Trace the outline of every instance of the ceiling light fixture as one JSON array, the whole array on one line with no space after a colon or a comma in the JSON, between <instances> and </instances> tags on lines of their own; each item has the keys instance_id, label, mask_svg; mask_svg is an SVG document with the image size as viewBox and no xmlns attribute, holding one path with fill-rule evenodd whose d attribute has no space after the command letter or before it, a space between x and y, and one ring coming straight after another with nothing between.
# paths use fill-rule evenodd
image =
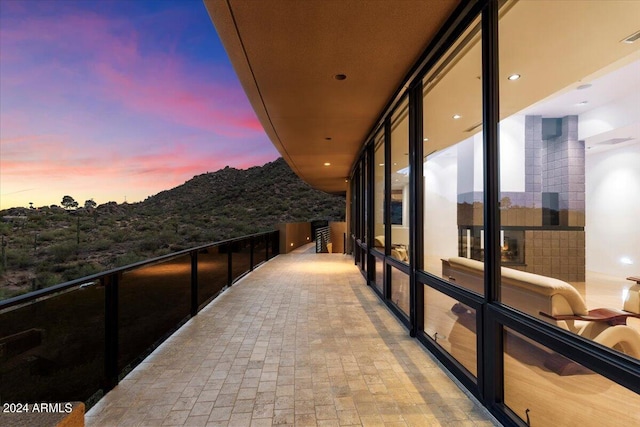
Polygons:
<instances>
[{"instance_id":1,"label":"ceiling light fixture","mask_svg":"<svg viewBox=\"0 0 640 427\"><path fill-rule=\"evenodd\" d=\"M341 81L346 79L348 77L344 74L337 74L333 76L335 80Z\"/></svg>"},{"instance_id":2,"label":"ceiling light fixture","mask_svg":"<svg viewBox=\"0 0 640 427\"><path fill-rule=\"evenodd\" d=\"M325 161L324 166L329 166L332 164L328 162L326 162Z\"/></svg>"},{"instance_id":3,"label":"ceiling light fixture","mask_svg":"<svg viewBox=\"0 0 640 427\"><path fill-rule=\"evenodd\" d=\"M424 138L423 141L426 142L430 139L428 138Z\"/></svg>"},{"instance_id":4,"label":"ceiling light fixture","mask_svg":"<svg viewBox=\"0 0 640 427\"><path fill-rule=\"evenodd\" d=\"M508 80L513 81L517 80L522 76L519 74L513 74L508 76Z\"/></svg>"},{"instance_id":5,"label":"ceiling light fixture","mask_svg":"<svg viewBox=\"0 0 640 427\"><path fill-rule=\"evenodd\" d=\"M453 119L457 119L456 120L461 118L462 117L458 114L454 114L452 117Z\"/></svg>"},{"instance_id":6,"label":"ceiling light fixture","mask_svg":"<svg viewBox=\"0 0 640 427\"><path fill-rule=\"evenodd\" d=\"M591 84L588 83L580 85L575 89L579 90L582 90L590 88L593 85Z\"/></svg>"},{"instance_id":7,"label":"ceiling light fixture","mask_svg":"<svg viewBox=\"0 0 640 427\"><path fill-rule=\"evenodd\" d=\"M384 166L384 163L380 163L379 166Z\"/></svg>"},{"instance_id":8,"label":"ceiling light fixture","mask_svg":"<svg viewBox=\"0 0 640 427\"><path fill-rule=\"evenodd\" d=\"M634 33L622 40L620 41L623 43L627 44L631 44L640 39L640 31L638 31Z\"/></svg>"},{"instance_id":9,"label":"ceiling light fixture","mask_svg":"<svg viewBox=\"0 0 640 427\"><path fill-rule=\"evenodd\" d=\"M588 101L584 100L586 101L582 101L578 103L575 104L578 106L583 106L588 104Z\"/></svg>"}]
</instances>

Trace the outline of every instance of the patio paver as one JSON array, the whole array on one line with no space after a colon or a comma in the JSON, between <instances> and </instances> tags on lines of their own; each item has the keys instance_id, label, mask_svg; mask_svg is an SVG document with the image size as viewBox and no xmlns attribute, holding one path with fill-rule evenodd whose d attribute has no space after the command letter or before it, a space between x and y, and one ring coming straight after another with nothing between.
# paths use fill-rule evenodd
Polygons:
<instances>
[{"instance_id":1,"label":"patio paver","mask_svg":"<svg viewBox=\"0 0 640 427\"><path fill-rule=\"evenodd\" d=\"M158 348L86 414L86 426L261 426L284 425L307 426L491 426L496 425L485 409L466 395L398 321L365 283L351 257L337 254L317 254L302 250L273 258L227 290Z\"/></svg>"}]
</instances>

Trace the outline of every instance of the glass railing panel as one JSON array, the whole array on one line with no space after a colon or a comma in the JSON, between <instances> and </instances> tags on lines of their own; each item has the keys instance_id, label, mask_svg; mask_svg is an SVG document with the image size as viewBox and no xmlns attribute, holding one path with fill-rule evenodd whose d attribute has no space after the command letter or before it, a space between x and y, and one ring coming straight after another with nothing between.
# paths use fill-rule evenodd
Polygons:
<instances>
[{"instance_id":1,"label":"glass railing panel","mask_svg":"<svg viewBox=\"0 0 640 427\"><path fill-rule=\"evenodd\" d=\"M504 402L517 415L532 426L568 425L575 426L625 426L640 425L640 395L549 349L505 327L504 338Z\"/></svg>"},{"instance_id":2,"label":"glass railing panel","mask_svg":"<svg viewBox=\"0 0 640 427\"><path fill-rule=\"evenodd\" d=\"M104 375L104 325L105 289L96 282L79 289L75 289L0 312L0 402L47 402L86 401L101 388Z\"/></svg>"},{"instance_id":3,"label":"glass railing panel","mask_svg":"<svg viewBox=\"0 0 640 427\"><path fill-rule=\"evenodd\" d=\"M232 245L232 280L235 281L241 276L249 271L251 267L250 262L250 252L251 248L249 239L244 239L234 242Z\"/></svg>"},{"instance_id":4,"label":"glass railing panel","mask_svg":"<svg viewBox=\"0 0 640 427\"><path fill-rule=\"evenodd\" d=\"M410 312L409 277L409 276L394 267L391 267L391 298L393 303L408 316Z\"/></svg>"},{"instance_id":5,"label":"glass railing panel","mask_svg":"<svg viewBox=\"0 0 640 427\"><path fill-rule=\"evenodd\" d=\"M125 272L119 280L119 314L118 318L119 336L119 346L118 369L121 371L145 355L152 346L172 332L190 315L191 267L191 258L189 254L177 257L131 271Z\"/></svg>"},{"instance_id":6,"label":"glass railing panel","mask_svg":"<svg viewBox=\"0 0 640 427\"><path fill-rule=\"evenodd\" d=\"M384 260L373 256L375 263L374 279L375 287L379 290L380 294L384 292L384 269L385 267Z\"/></svg>"},{"instance_id":7,"label":"glass railing panel","mask_svg":"<svg viewBox=\"0 0 640 427\"><path fill-rule=\"evenodd\" d=\"M198 252L198 305L200 307L217 294L227 285L228 279L228 254L218 246L203 249Z\"/></svg>"},{"instance_id":8,"label":"glass railing panel","mask_svg":"<svg viewBox=\"0 0 640 427\"><path fill-rule=\"evenodd\" d=\"M254 266L266 261L266 244L264 236L258 236L254 238Z\"/></svg>"},{"instance_id":9,"label":"glass railing panel","mask_svg":"<svg viewBox=\"0 0 640 427\"><path fill-rule=\"evenodd\" d=\"M424 290L424 332L436 341L438 345L462 364L472 375L477 376L476 317L476 310L430 287L425 285Z\"/></svg>"},{"instance_id":10,"label":"glass railing panel","mask_svg":"<svg viewBox=\"0 0 640 427\"><path fill-rule=\"evenodd\" d=\"M269 245L269 256L270 258L279 254L279 232L274 232L269 235L270 242Z\"/></svg>"}]
</instances>

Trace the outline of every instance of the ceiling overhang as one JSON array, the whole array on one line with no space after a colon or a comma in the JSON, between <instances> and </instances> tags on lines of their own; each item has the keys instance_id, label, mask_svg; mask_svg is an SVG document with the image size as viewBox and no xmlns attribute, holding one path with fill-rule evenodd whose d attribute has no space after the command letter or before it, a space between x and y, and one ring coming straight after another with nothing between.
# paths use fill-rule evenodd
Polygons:
<instances>
[{"instance_id":1,"label":"ceiling overhang","mask_svg":"<svg viewBox=\"0 0 640 427\"><path fill-rule=\"evenodd\" d=\"M290 1L274 0L204 0L208 12L248 98L271 141L293 170L313 187L331 193L341 193L347 189L346 180L363 142L402 81L442 25L458 4L459 0L417 1L402 2L401 8L395 1L343 1L321 0ZM338 74L347 75L345 80L336 80Z\"/></svg>"}]
</instances>

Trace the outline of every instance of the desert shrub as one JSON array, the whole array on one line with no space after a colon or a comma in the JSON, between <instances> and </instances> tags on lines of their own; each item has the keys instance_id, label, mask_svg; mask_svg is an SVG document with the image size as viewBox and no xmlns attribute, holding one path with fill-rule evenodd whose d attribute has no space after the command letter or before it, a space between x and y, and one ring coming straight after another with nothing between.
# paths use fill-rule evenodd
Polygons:
<instances>
[{"instance_id":1,"label":"desert shrub","mask_svg":"<svg viewBox=\"0 0 640 427\"><path fill-rule=\"evenodd\" d=\"M87 218L80 222L80 230L83 231L90 231L94 229L95 229L95 224Z\"/></svg>"},{"instance_id":2,"label":"desert shrub","mask_svg":"<svg viewBox=\"0 0 640 427\"><path fill-rule=\"evenodd\" d=\"M148 258L144 256L133 252L129 252L127 253L116 257L113 262L115 267L120 267L135 263L143 260Z\"/></svg>"},{"instance_id":3,"label":"desert shrub","mask_svg":"<svg viewBox=\"0 0 640 427\"><path fill-rule=\"evenodd\" d=\"M148 221L144 221L139 223L135 226L136 231L143 232L151 230L156 230L156 224L154 224Z\"/></svg>"},{"instance_id":4,"label":"desert shrub","mask_svg":"<svg viewBox=\"0 0 640 427\"><path fill-rule=\"evenodd\" d=\"M112 240L114 242L121 243L127 241L129 238L129 233L124 229L117 229L112 231L107 235L105 237Z\"/></svg>"},{"instance_id":5,"label":"desert shrub","mask_svg":"<svg viewBox=\"0 0 640 427\"><path fill-rule=\"evenodd\" d=\"M102 269L98 266L94 264L90 263L82 263L80 264L75 264L67 268L62 274L63 281L67 281L76 279L94 274L100 272Z\"/></svg>"},{"instance_id":6,"label":"desert shrub","mask_svg":"<svg viewBox=\"0 0 640 427\"><path fill-rule=\"evenodd\" d=\"M54 262L60 263L66 261L75 256L78 248L76 242L69 241L50 246L48 251Z\"/></svg>"},{"instance_id":7,"label":"desert shrub","mask_svg":"<svg viewBox=\"0 0 640 427\"><path fill-rule=\"evenodd\" d=\"M22 289L9 290L5 288L0 288L0 300L6 299L25 294L31 291L31 287L27 287Z\"/></svg>"},{"instance_id":8,"label":"desert shrub","mask_svg":"<svg viewBox=\"0 0 640 427\"><path fill-rule=\"evenodd\" d=\"M147 252L151 251L152 252L156 250L165 246L158 235L150 235L142 238L138 243L138 248L140 251Z\"/></svg>"},{"instance_id":9,"label":"desert shrub","mask_svg":"<svg viewBox=\"0 0 640 427\"><path fill-rule=\"evenodd\" d=\"M31 267L35 264L35 259L32 250L24 250L20 249L16 250L9 250L8 248L6 253L7 259L7 265L9 268L24 269Z\"/></svg>"},{"instance_id":10,"label":"desert shrub","mask_svg":"<svg viewBox=\"0 0 640 427\"><path fill-rule=\"evenodd\" d=\"M161 248L155 251L154 256L158 257L182 250L183 248L179 245L176 246L178 247L174 246L163 248Z\"/></svg>"},{"instance_id":11,"label":"desert shrub","mask_svg":"<svg viewBox=\"0 0 640 427\"><path fill-rule=\"evenodd\" d=\"M108 249L112 247L113 246L113 242L105 238L101 238L93 242L89 245L89 250L98 251L103 251Z\"/></svg>"},{"instance_id":12,"label":"desert shrub","mask_svg":"<svg viewBox=\"0 0 640 427\"><path fill-rule=\"evenodd\" d=\"M36 275L36 281L39 287L42 288L50 287L63 282L61 275L55 273L47 272L41 272Z\"/></svg>"},{"instance_id":13,"label":"desert shrub","mask_svg":"<svg viewBox=\"0 0 640 427\"><path fill-rule=\"evenodd\" d=\"M44 231L39 234L38 240L42 242L46 242L55 241L65 240L67 237L71 236L71 231L68 229L56 229Z\"/></svg>"}]
</instances>

